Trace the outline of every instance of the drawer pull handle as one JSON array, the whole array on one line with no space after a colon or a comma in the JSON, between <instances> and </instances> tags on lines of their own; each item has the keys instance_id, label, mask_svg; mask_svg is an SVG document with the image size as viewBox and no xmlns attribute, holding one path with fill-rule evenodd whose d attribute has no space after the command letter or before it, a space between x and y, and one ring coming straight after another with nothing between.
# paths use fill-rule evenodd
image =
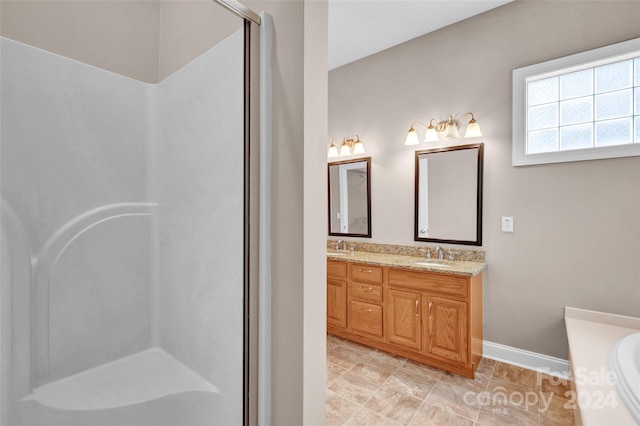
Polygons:
<instances>
[{"instance_id":1,"label":"drawer pull handle","mask_svg":"<svg viewBox=\"0 0 640 426\"><path fill-rule=\"evenodd\" d=\"M430 318L431 316L431 314L432 302L429 302L428 310L428 314Z\"/></svg>"},{"instance_id":2,"label":"drawer pull handle","mask_svg":"<svg viewBox=\"0 0 640 426\"><path fill-rule=\"evenodd\" d=\"M366 312L368 313L372 312L372 309L360 308L361 313L362 312Z\"/></svg>"},{"instance_id":3,"label":"drawer pull handle","mask_svg":"<svg viewBox=\"0 0 640 426\"><path fill-rule=\"evenodd\" d=\"M373 290L373 288L371 287L361 287L362 291L367 292L372 292Z\"/></svg>"},{"instance_id":4,"label":"drawer pull handle","mask_svg":"<svg viewBox=\"0 0 640 426\"><path fill-rule=\"evenodd\" d=\"M418 316L419 314L419 302L417 299L415 302L415 315Z\"/></svg>"},{"instance_id":5,"label":"drawer pull handle","mask_svg":"<svg viewBox=\"0 0 640 426\"><path fill-rule=\"evenodd\" d=\"M359 268L359 272L370 273L374 272L370 269L365 270L361 268Z\"/></svg>"}]
</instances>

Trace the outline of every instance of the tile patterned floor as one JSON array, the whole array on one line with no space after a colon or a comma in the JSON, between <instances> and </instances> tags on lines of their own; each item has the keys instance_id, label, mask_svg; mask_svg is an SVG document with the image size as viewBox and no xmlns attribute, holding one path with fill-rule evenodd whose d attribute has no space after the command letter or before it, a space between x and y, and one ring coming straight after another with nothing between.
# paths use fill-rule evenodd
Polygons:
<instances>
[{"instance_id":1,"label":"tile patterned floor","mask_svg":"<svg viewBox=\"0 0 640 426\"><path fill-rule=\"evenodd\" d=\"M569 389L566 381L525 369L483 358L478 368L475 380L464 378L352 342L332 335L327 335L327 402L326 417L328 426L343 426L456 425L529 425L536 426L559 425L574 425L574 417L570 401L565 398Z\"/></svg>"}]
</instances>

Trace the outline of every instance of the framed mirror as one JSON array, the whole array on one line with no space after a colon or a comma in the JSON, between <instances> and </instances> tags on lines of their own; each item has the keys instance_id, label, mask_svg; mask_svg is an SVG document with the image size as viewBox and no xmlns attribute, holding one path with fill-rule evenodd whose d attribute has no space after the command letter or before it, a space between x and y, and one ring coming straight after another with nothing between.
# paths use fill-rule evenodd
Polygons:
<instances>
[{"instance_id":1,"label":"framed mirror","mask_svg":"<svg viewBox=\"0 0 640 426\"><path fill-rule=\"evenodd\" d=\"M415 151L415 216L414 241L434 242L482 246L482 193L483 171L483 143Z\"/></svg>"},{"instance_id":2,"label":"framed mirror","mask_svg":"<svg viewBox=\"0 0 640 426\"><path fill-rule=\"evenodd\" d=\"M371 157L328 163L328 176L329 236L347 236L371 238L371 212L370 169Z\"/></svg>"}]
</instances>

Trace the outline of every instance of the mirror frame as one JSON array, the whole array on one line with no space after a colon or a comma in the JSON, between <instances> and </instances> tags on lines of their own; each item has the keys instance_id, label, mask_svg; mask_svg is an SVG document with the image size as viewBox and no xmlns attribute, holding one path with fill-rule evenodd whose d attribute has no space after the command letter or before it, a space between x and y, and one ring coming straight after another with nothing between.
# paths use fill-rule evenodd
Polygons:
<instances>
[{"instance_id":1,"label":"mirror frame","mask_svg":"<svg viewBox=\"0 0 640 426\"><path fill-rule=\"evenodd\" d=\"M482 244L482 206L483 184L483 169L484 143L471 144L455 146L436 148L418 151L415 151L415 171L414 216L414 241L442 243L481 246ZM418 222L419 213L418 209L419 205L419 159L421 154L438 153L468 149L474 149L478 148L477 163L476 217L476 235L475 240L458 240L438 238L419 237Z\"/></svg>"},{"instance_id":2,"label":"mirror frame","mask_svg":"<svg viewBox=\"0 0 640 426\"><path fill-rule=\"evenodd\" d=\"M341 161L330 162L327 166L328 200L328 236L345 236L354 237L371 238L372 233L371 216L371 157L363 157L365 158L360 158ZM335 165L355 163L358 162L366 162L367 178L367 214L368 218L367 225L367 234L331 232L331 176L330 167Z\"/></svg>"}]
</instances>

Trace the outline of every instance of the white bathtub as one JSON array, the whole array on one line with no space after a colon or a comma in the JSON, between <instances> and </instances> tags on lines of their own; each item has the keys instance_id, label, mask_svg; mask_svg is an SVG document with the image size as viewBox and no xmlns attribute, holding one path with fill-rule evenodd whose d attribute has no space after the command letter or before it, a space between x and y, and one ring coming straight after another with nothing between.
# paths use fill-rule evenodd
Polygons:
<instances>
[{"instance_id":1,"label":"white bathtub","mask_svg":"<svg viewBox=\"0 0 640 426\"><path fill-rule=\"evenodd\" d=\"M611 368L616 375L616 388L627 409L636 422L640 425L640 333L634 333L619 340L613 345L609 353L609 364Z\"/></svg>"},{"instance_id":2,"label":"white bathtub","mask_svg":"<svg viewBox=\"0 0 640 426\"><path fill-rule=\"evenodd\" d=\"M640 318L618 315L569 307L565 307L565 319L571 363L572 379L575 386L575 392L571 392L570 403L577 405L576 415L576 424L586 426L634 426L639 425L623 401L622 395L618 393L619 378L609 365L609 357L611 348L622 339L640 332ZM631 352L623 348L623 353L633 356Z\"/></svg>"}]
</instances>

